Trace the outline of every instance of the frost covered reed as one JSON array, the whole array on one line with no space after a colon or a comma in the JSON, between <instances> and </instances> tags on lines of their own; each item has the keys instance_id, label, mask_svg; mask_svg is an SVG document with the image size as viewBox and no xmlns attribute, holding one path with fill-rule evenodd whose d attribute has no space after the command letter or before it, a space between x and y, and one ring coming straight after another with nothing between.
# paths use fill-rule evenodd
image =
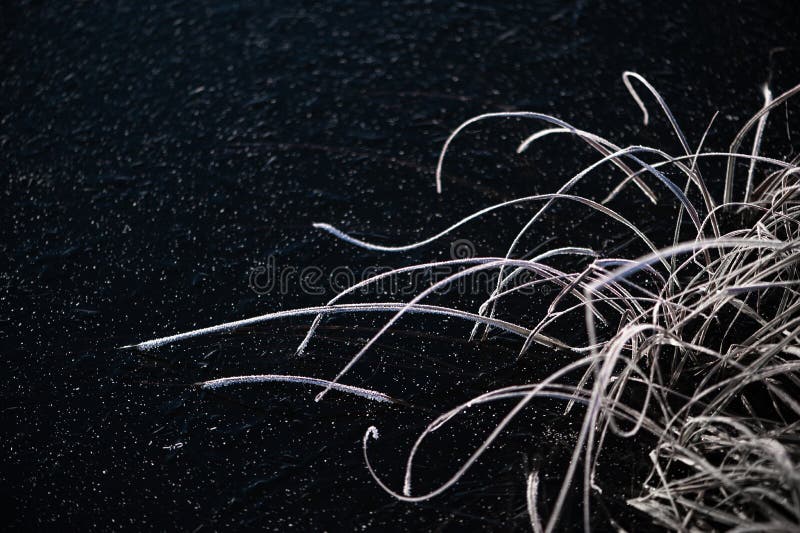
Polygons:
<instances>
[{"instance_id":1,"label":"frost covered reed","mask_svg":"<svg viewBox=\"0 0 800 533\"><path fill-rule=\"evenodd\" d=\"M352 245L374 251L395 252L421 248L490 213L517 205L532 211L503 256L426 263L392 270L360 283L321 306L279 312L144 342L131 348L149 349L198 336L279 319L313 316L312 326L297 351L307 350L320 323L331 314L363 312L391 314L383 326L331 379L269 375L223 378L202 384L207 388L254 382L286 381L323 387L316 400L332 390L378 401L396 401L388 394L340 383L382 336L407 313L454 317L473 323L473 337L497 328L519 338L520 354L525 357L531 344L574 353L572 360L542 380L491 390L455 407L443 408L419 436L408 455L402 484L386 481L370 462L369 445L380 434L371 426L363 437L365 466L380 487L401 501L423 501L434 497L456 484L514 420L541 398L563 402L565 411L582 408L583 420L559 493L543 502L538 471L526 473L529 518L534 531L553 532L564 512L567 493L576 483L583 487L583 528L590 530L590 508L601 455L609 438L631 438L645 432L655 444L641 453L651 470L640 491L627 502L663 526L673 530L800 531L800 340L800 169L797 158L789 162L760 155L770 112L800 92L800 85L775 97L765 85L763 106L737 133L727 152L703 152L705 136L693 147L661 95L641 74L625 72L622 79L647 123L652 119L638 86L654 98L680 144L681 152L673 156L660 149L637 145L621 146L546 114L527 112L490 113L467 120L445 142L436 170L436 191L444 190L446 157L453 139L476 122L517 118L546 125L520 141L518 152L529 150L540 140L551 135L570 135L596 152L599 157L552 193L529 196L483 208L419 242L389 246L363 241L328 223L314 226ZM622 226L650 252L642 257L604 257L600 251L575 247L557 248L528 259L521 243L554 204L575 202ZM476 405L498 403L508 407L504 418L487 430L488 436L448 479L429 492L414 491L414 462L424 439ZM458 266L460 270L426 288L406 303L341 304L340 300L385 278L433 266ZM658 247L648 233L609 205L631 184L649 201L676 206L673 243ZM496 285L477 309L467 310L423 303L436 290L487 269L499 272ZM533 324L496 318L504 303L533 283L550 283L557 289L551 304ZM575 194L575 186L609 163L619 171L619 183L600 201ZM576 311L585 315L586 335L583 344L548 333L552 326L574 317ZM712 178L700 173L704 160L723 160L725 172ZM571 256L580 267L568 271L553 265L555 256ZM725 185L721 198L714 198L711 185ZM655 190L667 190L669 198L660 200ZM747 138L753 139L748 151L739 150Z\"/></svg>"}]
</instances>

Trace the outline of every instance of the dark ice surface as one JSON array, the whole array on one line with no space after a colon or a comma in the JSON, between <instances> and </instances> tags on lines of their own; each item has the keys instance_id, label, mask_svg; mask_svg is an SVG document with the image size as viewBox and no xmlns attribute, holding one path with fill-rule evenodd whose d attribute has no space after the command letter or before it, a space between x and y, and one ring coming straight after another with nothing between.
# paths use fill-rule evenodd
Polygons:
<instances>
[{"instance_id":1,"label":"dark ice surface","mask_svg":"<svg viewBox=\"0 0 800 533\"><path fill-rule=\"evenodd\" d=\"M523 121L494 121L472 129L456 143L446 165L443 195L435 195L433 173L440 145L458 123L483 111L531 110L551 113L626 145L634 142L679 148L652 104L653 126L645 128L619 77L625 69L641 72L661 91L694 144L719 109L709 148L724 149L737 128L761 106L760 86L769 79L775 94L799 82L798 39L800 12L797 2L609 2L596 0L474 3L462 2L57 1L0 1L0 522L5 530L402 530L527 530L524 477L533 468L542 470L542 513L546 515L560 482L580 415L563 416L559 405L543 403L521 417L462 481L437 498L416 504L398 502L380 489L365 469L360 440L371 424L382 430L369 452L378 473L394 490L401 490L403 461L415 438L435 414L492 388L539 379L565 361L541 347L517 361L519 342L501 334L479 345L466 343L468 324L439 318L403 320L343 381L409 400L411 407L380 404L334 392L317 404L312 389L294 384L267 384L203 393L190 385L201 380L245 373L282 373L331 378L387 316L328 320L304 357L292 357L310 319L286 320L142 353L117 349L133 342L271 311L320 304L334 294L303 291L297 279L266 293L251 289L254 269L271 263L284 272L316 264L327 277L336 267L396 266L449 257L450 239L403 255L374 253L354 248L310 227L313 222L329 222L379 243L400 244L417 240L486 205L526 194L552 191L589 161L586 151L557 140L518 157L515 143L542 126ZM415 474L415 494L431 490L450 477L508 406L499 405L462 416L423 448ZM601 468L604 496L593 501L593 519L600 530L608 528L608 514L635 531L648 525L620 502L635 494L646 459L636 439L621 444ZM469 238L480 254L502 254L525 217L516 211L472 224L453 237ZM562 245L616 237L566 211L545 222L530 247L553 237ZM580 504L574 492L562 523L568 529L580 523ZM610 187L610 170L580 192L600 197ZM783 135L769 155L788 158L797 142ZM644 204L631 190L632 213ZM640 213L646 227L659 221Z\"/></svg>"}]
</instances>

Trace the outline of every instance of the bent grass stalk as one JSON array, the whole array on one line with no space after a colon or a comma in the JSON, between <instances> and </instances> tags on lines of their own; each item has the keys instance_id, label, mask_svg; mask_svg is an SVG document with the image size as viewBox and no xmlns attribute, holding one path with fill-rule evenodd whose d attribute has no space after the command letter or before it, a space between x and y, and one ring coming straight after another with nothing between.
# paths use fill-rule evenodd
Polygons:
<instances>
[{"instance_id":1,"label":"bent grass stalk","mask_svg":"<svg viewBox=\"0 0 800 533\"><path fill-rule=\"evenodd\" d=\"M566 413L580 405L586 411L559 492L553 501L542 501L539 469L524 473L528 516L534 532L551 532L557 527L581 464L583 527L589 531L592 495L602 474L597 465L609 438L632 438L645 431L655 444L641 455L650 461L650 472L642 482L642 492L627 502L662 526L675 530L800 531L800 289L800 158L785 161L760 155L770 111L800 92L800 84L775 98L765 84L761 109L741 127L727 152L702 152L711 122L694 150L662 96L642 75L625 71L623 81L647 123L652 119L633 82L643 85L658 104L684 151L675 157L659 149L635 145L624 147L546 114L527 112L488 113L469 119L453 131L442 147L436 170L436 192L442 191L444 160L454 139L469 127L486 119L534 119L549 126L524 138L516 152L523 152L550 135L573 135L601 155L553 193L528 196L483 208L428 238L407 245L380 245L361 240L328 223L313 226L354 246L381 252L399 252L426 247L477 219L501 209L540 204L502 256L436 261L387 271L350 287L323 305L268 314L155 339L127 347L142 350L270 321L314 317L297 353L307 350L322 320L329 315L388 312L392 317L333 378L269 374L226 377L198 384L207 389L254 383L285 382L322 387L316 401L332 390L368 400L406 405L403 400L375 390L339 383L346 373L364 358L375 342L408 313L458 318L473 323L473 330L495 328L519 337L522 357L534 341L547 349L568 350L576 357L542 380L490 390L435 417L419 435L408 455L401 488L397 490L373 468L368 444L380 436L377 427L369 426L362 440L364 460L370 475L385 492L402 501L417 502L436 497L458 482L512 422L539 398L564 402ZM517 252L522 240L557 201L577 203L622 226L650 251L644 257L606 257L591 248L557 247L531 258ZM422 442L432 433L457 420L465 411L490 402L512 403L502 420L488 429L485 439L449 478L431 490L414 494L413 466ZM672 245L660 249L641 228L608 206L630 182L652 203L660 202L648 179L667 188L678 205ZM460 270L432 284L405 303L341 303L342 299L387 278L442 265ZM476 311L423 303L436 290L488 269L499 271L497 284ZM531 324L496 317L497 310L510 298L538 284L550 284L558 289L544 315ZM601 202L569 192L575 184L608 162L623 174ZM583 310L588 339L578 347L547 333L550 327ZM717 203L698 167L709 159L725 160L723 201ZM741 199L734 199L735 162L749 165ZM571 256L579 266L569 272L550 263L559 256ZM695 236L690 240L680 241L684 211L690 217ZM666 169L674 169L688 179L683 189L666 176ZM749 153L738 152L751 130L754 135ZM733 222L721 220L722 212L736 212ZM697 205L689 197L693 187L701 200ZM522 272L532 273L534 280L519 281ZM606 333L600 336L596 324L606 325Z\"/></svg>"}]
</instances>

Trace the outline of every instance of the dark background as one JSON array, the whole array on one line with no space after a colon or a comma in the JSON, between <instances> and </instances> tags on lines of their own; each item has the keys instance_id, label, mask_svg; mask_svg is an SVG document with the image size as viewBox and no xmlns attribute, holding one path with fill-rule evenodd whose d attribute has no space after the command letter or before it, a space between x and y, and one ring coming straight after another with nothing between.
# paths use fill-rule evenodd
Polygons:
<instances>
[{"instance_id":1,"label":"dark background","mask_svg":"<svg viewBox=\"0 0 800 533\"><path fill-rule=\"evenodd\" d=\"M378 321L336 319L304 358L290 357L308 320L293 320L141 354L118 350L119 345L265 312L321 303L331 295L303 295L295 283L287 293L258 295L247 286L250 272L272 255L280 266L392 265L447 257L447 242L399 257L356 250L310 228L313 221L330 222L387 244L409 242L486 205L524 194L552 191L587 161L583 153L555 141L547 151L515 156L516 141L540 126L516 121L486 124L455 144L441 196L434 194L433 170L441 143L458 123L479 112L522 109L552 113L622 144L641 141L676 151L677 144L652 105L653 127L645 128L619 77L624 70L636 70L655 84L695 144L715 111L720 111L709 147L723 150L737 128L761 105L760 85L770 78L775 94L799 82L797 2L495 2L392 2L0 1L0 389L0 523L18 530L138 529L399 530L525 529L524 476L533 467L543 468L543 513L557 490L574 421L544 407L515 426L478 467L445 495L420 505L402 504L385 495L368 476L359 447L362 434L373 423L383 432L371 450L380 474L399 491L401 458L432 415L420 408L387 407L333 394L317 405L304 387L274 384L204 395L189 384L236 373L272 372L331 377ZM533 378L548 365L515 360L518 345L503 338L478 346L464 344L467 325L412 320L346 379L441 411L488 389ZM465 418L420 463L420 491L447 479L501 409ZM501 254L523 217L474 224L464 231L483 254ZM636 441L624 443L610 463L610 493L635 496ZM647 523L613 502L598 502L594 517L602 530L609 512L630 528ZM784 133L768 155L789 158L798 143ZM542 228L542 238L563 234L572 216ZM564 525L574 526L579 508L572 499ZM600 180L584 191L605 191L609 182ZM586 232L570 231L572 243Z\"/></svg>"}]
</instances>

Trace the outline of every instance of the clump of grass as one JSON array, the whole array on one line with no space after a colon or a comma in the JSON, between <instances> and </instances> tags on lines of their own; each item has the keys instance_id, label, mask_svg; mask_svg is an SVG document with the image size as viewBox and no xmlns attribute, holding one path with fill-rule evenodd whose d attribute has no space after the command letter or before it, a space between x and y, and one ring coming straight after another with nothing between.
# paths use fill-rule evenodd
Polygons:
<instances>
[{"instance_id":1,"label":"clump of grass","mask_svg":"<svg viewBox=\"0 0 800 533\"><path fill-rule=\"evenodd\" d=\"M658 103L683 150L674 156L659 149L637 145L622 147L546 114L523 112L495 113L474 117L457 128L446 141L437 166L436 186L442 192L444 160L453 139L469 125L483 120L516 117L542 122L548 126L520 142L519 153L549 135L570 135L594 149L600 157L563 184L556 192L525 197L481 209L429 238L408 245L388 246L362 241L327 223L314 226L355 246L382 252L405 251L426 246L481 216L513 206L533 206L534 212L502 256L439 261L395 269L361 282L321 306L274 313L144 342L133 347L144 350L202 335L284 318L314 315L312 326L297 351L306 350L321 322L329 315L354 312L391 313L391 318L332 379L278 375L240 376L201 383L206 388L254 382L283 381L322 387L317 402L332 390L384 402L400 402L385 393L340 383L373 345L406 313L455 317L473 323L473 338L496 328L519 338L521 356L534 344L574 353L574 359L541 381L490 390L437 416L418 437L407 458L403 483L398 490L382 479L369 460L369 444L380 434L371 426L363 437L364 460L376 483L399 500L414 502L433 498L458 482L512 421L537 399L558 400L567 412L580 407L585 412L560 492L549 505L547 517L539 512L539 472L526 473L528 510L533 531L551 531L558 525L570 486L583 484L583 526L589 531L591 494L596 489L598 459L610 437L631 438L644 431L655 444L646 454L652 466L639 495L628 502L660 524L673 530L800 531L800 417L800 187L798 159L784 161L763 156L760 151L769 112L800 91L800 85L776 97L765 86L763 107L743 126L726 152L703 152L704 137L693 149L661 95L640 75L627 71L622 79L648 122L651 116L635 87L641 84ZM529 258L519 246L553 204L574 201L622 225L651 252L642 257L605 257L597 250L575 247L556 248ZM512 405L508 412L450 478L426 494L413 491L414 462L423 440L471 408L493 401ZM631 183L650 201L660 202L651 186L661 184L677 202L673 243L659 248L642 229L608 205ZM408 302L345 304L340 300L389 277L436 266L458 267L457 272L428 286ZM425 304L424 299L458 280L487 270L500 272L496 286L476 311ZM557 290L543 317L533 324L497 318L498 308L534 284L552 284ZM601 202L572 193L575 185L609 162L622 174L619 183ZM572 319L577 311L585 313L586 343L576 345L546 332L561 321ZM727 159L722 202L714 198L699 166L704 159ZM554 265L552 259L567 256L580 266L568 271ZM736 172L739 161L748 163L745 179ZM683 217L688 217L693 235L687 239ZM750 135L750 151L739 150ZM686 179L682 187L668 176Z\"/></svg>"}]
</instances>

